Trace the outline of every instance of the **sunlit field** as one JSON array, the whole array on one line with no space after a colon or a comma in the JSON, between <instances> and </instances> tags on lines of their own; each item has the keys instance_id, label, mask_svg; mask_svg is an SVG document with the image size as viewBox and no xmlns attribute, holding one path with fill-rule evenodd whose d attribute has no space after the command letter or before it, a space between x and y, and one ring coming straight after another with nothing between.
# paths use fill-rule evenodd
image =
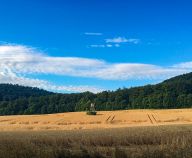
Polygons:
<instances>
[{"instance_id":1,"label":"sunlit field","mask_svg":"<svg viewBox=\"0 0 192 158\"><path fill-rule=\"evenodd\" d=\"M157 126L162 125L185 124L192 124L192 109L175 109L171 110L133 110L111 111L102 111L98 112L95 116L90 115L86 115L86 112L81 112L63 113L44 115L28 115L6 116L0 116L0 131L24 131L59 130L74 130L91 129L114 128L128 127L141 126Z\"/></svg>"},{"instance_id":2,"label":"sunlit field","mask_svg":"<svg viewBox=\"0 0 192 158\"><path fill-rule=\"evenodd\" d=\"M96 116L88 115L84 112L65 113L45 115L30 115L8 116L0 116L0 158L37 158L49 158L80 157L84 158L88 157L125 158L172 158L192 158L192 109L175 109L173 110L136 110L114 111L99 111Z\"/></svg>"}]
</instances>

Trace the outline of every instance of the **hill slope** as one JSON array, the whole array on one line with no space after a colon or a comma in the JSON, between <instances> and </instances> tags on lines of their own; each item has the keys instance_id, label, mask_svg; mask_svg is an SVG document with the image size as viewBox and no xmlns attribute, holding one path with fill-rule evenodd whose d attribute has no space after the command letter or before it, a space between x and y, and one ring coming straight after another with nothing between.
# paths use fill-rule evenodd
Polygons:
<instances>
[{"instance_id":1,"label":"hill slope","mask_svg":"<svg viewBox=\"0 0 192 158\"><path fill-rule=\"evenodd\" d=\"M9 96L8 99L0 99L0 115L27 114L41 114L52 113L65 112L82 111L89 107L91 102L96 103L96 110L109 110L132 109L157 109L180 108L192 108L192 73L187 74L183 75L172 78L161 83L156 85L149 85L140 87L119 89L115 91L106 91L96 94L88 92L75 94L63 94L49 93L49 92L33 88L16 86L12 86L7 89L5 85L0 85L1 93L0 91L1 98L7 98L4 96Z\"/></svg>"},{"instance_id":2,"label":"hill slope","mask_svg":"<svg viewBox=\"0 0 192 158\"><path fill-rule=\"evenodd\" d=\"M0 101L8 101L17 99L22 97L26 97L26 98L31 96L35 97L36 96L42 96L50 94L52 94L52 93L41 89L29 87L19 86L20 85L4 84L0 84Z\"/></svg>"}]
</instances>

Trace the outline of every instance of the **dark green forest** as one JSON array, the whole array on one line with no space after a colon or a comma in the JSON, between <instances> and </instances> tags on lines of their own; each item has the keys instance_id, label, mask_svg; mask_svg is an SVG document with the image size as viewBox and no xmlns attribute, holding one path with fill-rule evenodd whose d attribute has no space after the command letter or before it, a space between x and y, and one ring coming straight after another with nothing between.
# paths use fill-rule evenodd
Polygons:
<instances>
[{"instance_id":1,"label":"dark green forest","mask_svg":"<svg viewBox=\"0 0 192 158\"><path fill-rule=\"evenodd\" d=\"M135 109L158 109L181 108L188 108L192 107L192 72L187 74L181 75L170 79L158 84L154 85L148 85L140 87L119 89L115 91L104 91L100 93L94 94L90 92L67 94L63 94L50 92L36 88L26 87L21 86L17 85L5 84L0 84L0 115L6 115L29 114L39 114L58 113L63 112L84 111L89 107L91 102L94 102L96 105L96 110L112 110Z\"/></svg>"}]
</instances>

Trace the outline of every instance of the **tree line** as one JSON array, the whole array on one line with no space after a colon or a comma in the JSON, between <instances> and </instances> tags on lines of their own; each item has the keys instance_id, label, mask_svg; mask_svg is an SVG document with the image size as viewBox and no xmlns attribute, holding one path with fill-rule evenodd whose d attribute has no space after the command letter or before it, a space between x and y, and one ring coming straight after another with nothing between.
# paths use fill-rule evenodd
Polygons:
<instances>
[{"instance_id":1,"label":"tree line","mask_svg":"<svg viewBox=\"0 0 192 158\"><path fill-rule=\"evenodd\" d=\"M94 94L89 92L69 94L65 94L53 93L38 89L38 88L23 87L18 85L5 85L7 84L0 85L0 115L32 114L44 114L65 112L82 111L86 110L92 102L96 104L96 110L114 110L137 109L158 109L181 108L192 108L192 73L187 74L172 78L163 82L159 84L153 85L148 85L140 87L119 89L115 91L104 91L100 93Z\"/></svg>"}]
</instances>

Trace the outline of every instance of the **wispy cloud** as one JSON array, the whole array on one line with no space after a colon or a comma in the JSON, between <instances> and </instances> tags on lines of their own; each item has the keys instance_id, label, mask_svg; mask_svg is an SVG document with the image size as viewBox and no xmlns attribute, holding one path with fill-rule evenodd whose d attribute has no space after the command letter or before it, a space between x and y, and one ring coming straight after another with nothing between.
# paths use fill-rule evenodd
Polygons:
<instances>
[{"instance_id":1,"label":"wispy cloud","mask_svg":"<svg viewBox=\"0 0 192 158\"><path fill-rule=\"evenodd\" d=\"M120 47L121 45L121 44L125 43L138 44L140 41L140 39L136 39L132 38L129 39L124 37L116 37L118 38L105 39L103 44L93 44L88 46L88 48L107 48Z\"/></svg>"},{"instance_id":2,"label":"wispy cloud","mask_svg":"<svg viewBox=\"0 0 192 158\"><path fill-rule=\"evenodd\" d=\"M92 44L94 45L90 45L89 47L96 48L105 48L106 46L107 45L99 44Z\"/></svg>"},{"instance_id":3,"label":"wispy cloud","mask_svg":"<svg viewBox=\"0 0 192 158\"><path fill-rule=\"evenodd\" d=\"M192 61L190 62L184 62L179 64L173 65L174 68L178 68L187 69L192 69Z\"/></svg>"},{"instance_id":4,"label":"wispy cloud","mask_svg":"<svg viewBox=\"0 0 192 158\"><path fill-rule=\"evenodd\" d=\"M116 47L120 47L120 45L118 44L93 44L95 45L91 45L87 47L96 48L109 48Z\"/></svg>"},{"instance_id":5,"label":"wispy cloud","mask_svg":"<svg viewBox=\"0 0 192 158\"><path fill-rule=\"evenodd\" d=\"M57 85L51 82L49 82L45 80L34 79L25 77L20 76L22 75L15 74L9 70L5 70L10 72L5 73L1 71L0 76L0 83L8 83L17 84L25 86L36 87L52 91L63 92L83 92L88 91L96 93L99 92L103 91L103 89L95 86L80 85L76 86L72 85Z\"/></svg>"},{"instance_id":6,"label":"wispy cloud","mask_svg":"<svg viewBox=\"0 0 192 158\"><path fill-rule=\"evenodd\" d=\"M138 44L140 40L139 39L135 39L131 38L130 39L123 37L115 37L117 38L105 39L106 43L129 43Z\"/></svg>"},{"instance_id":7,"label":"wispy cloud","mask_svg":"<svg viewBox=\"0 0 192 158\"><path fill-rule=\"evenodd\" d=\"M83 34L93 36L99 36L103 35L103 33L95 32L86 32Z\"/></svg>"},{"instance_id":8,"label":"wispy cloud","mask_svg":"<svg viewBox=\"0 0 192 158\"><path fill-rule=\"evenodd\" d=\"M38 87L50 90L58 91L59 90L80 92L87 91L98 92L103 89L93 86L82 85L78 86L68 85L55 85L47 81L26 77L31 75L29 74L48 74L68 76L79 77L94 78L106 80L145 80L147 79L152 80L156 79L161 80L174 76L192 71L192 62L184 63L179 64L167 67L163 67L156 65L137 63L111 63L101 60L97 59L93 59L73 57L57 57L49 56L36 49L30 47L19 45L0 45L0 83L10 83L19 84Z\"/></svg>"},{"instance_id":9,"label":"wispy cloud","mask_svg":"<svg viewBox=\"0 0 192 158\"><path fill-rule=\"evenodd\" d=\"M19 45L1 45L0 48L0 83L7 83L18 84L26 86L37 87L53 91L58 91L79 92L83 92L87 91L94 92L94 93L102 91L103 89L99 87L94 86L82 85L75 86L73 85L57 85L53 83L43 80L35 79L27 77L26 76L30 74L37 74L35 73L42 74L55 74L59 75L60 74L69 72L71 68L70 67L81 65L83 67L87 67L87 66L92 64L94 65L100 63L100 60L92 62L94 61L88 59L74 58L54 58L47 56L43 54L39 51L33 48L25 46ZM62 70L60 70L55 67L60 67L58 66L63 66ZM83 62L82 64L78 64L79 61ZM58 70L54 73L54 68L55 70L57 69ZM58 65L62 63L63 62L65 62L61 65ZM46 69L43 68L45 65ZM53 62L52 64L49 62ZM45 64L44 66L42 65Z\"/></svg>"}]
</instances>

